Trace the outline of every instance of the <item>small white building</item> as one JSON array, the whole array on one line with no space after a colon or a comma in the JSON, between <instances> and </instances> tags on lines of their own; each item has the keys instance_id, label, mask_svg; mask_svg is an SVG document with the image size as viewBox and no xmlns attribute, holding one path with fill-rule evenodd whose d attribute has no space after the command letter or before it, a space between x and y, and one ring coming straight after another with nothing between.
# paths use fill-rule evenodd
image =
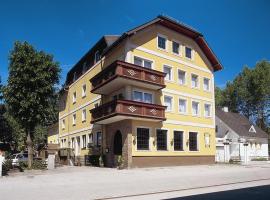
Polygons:
<instances>
[{"instance_id":1,"label":"small white building","mask_svg":"<svg viewBox=\"0 0 270 200\"><path fill-rule=\"evenodd\" d=\"M229 112L227 107L222 109L223 110L217 109L215 119L216 123L216 162L228 162L232 159L233 160L239 160L242 162L247 162L253 159L260 158L268 158L268 134L255 125L249 122L247 118L242 115L238 113Z\"/></svg>"}]
</instances>

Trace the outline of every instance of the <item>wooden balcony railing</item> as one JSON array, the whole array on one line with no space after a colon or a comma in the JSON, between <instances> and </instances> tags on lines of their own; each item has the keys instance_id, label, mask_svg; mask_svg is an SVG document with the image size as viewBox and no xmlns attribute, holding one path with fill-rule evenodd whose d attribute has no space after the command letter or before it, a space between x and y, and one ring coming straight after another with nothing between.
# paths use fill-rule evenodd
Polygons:
<instances>
[{"instance_id":1,"label":"wooden balcony railing","mask_svg":"<svg viewBox=\"0 0 270 200\"><path fill-rule=\"evenodd\" d=\"M155 104L151 104L140 102L129 100L115 100L110 102L109 102L91 110L92 118L92 119L91 123L93 123L111 118L118 116L117 121L121 120L123 119L118 117L123 115L124 119L128 118L126 117L133 118L147 118L151 120L151 119L157 121L164 121L165 119L165 112L166 106L159 105ZM106 123L110 123L110 120L107 120Z\"/></svg>"},{"instance_id":2,"label":"wooden balcony railing","mask_svg":"<svg viewBox=\"0 0 270 200\"><path fill-rule=\"evenodd\" d=\"M150 84L151 84L153 88L157 89L161 89L165 87L164 81L165 73L158 71L146 68L140 66L125 62L121 61L116 61L110 65L103 70L92 78L90 81L92 85L92 89L91 92L95 93L99 93L102 91L95 91L97 90L118 77L119 77L135 81L144 83L145 85Z\"/></svg>"}]
</instances>

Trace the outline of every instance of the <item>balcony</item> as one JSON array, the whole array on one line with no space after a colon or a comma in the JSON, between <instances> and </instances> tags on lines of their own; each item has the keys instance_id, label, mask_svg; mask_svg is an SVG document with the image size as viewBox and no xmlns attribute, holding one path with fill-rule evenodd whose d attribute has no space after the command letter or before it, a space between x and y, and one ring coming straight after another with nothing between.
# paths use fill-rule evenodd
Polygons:
<instances>
[{"instance_id":1,"label":"balcony","mask_svg":"<svg viewBox=\"0 0 270 200\"><path fill-rule=\"evenodd\" d=\"M130 85L147 88L148 89L157 90L165 88L164 79L166 74L162 72L146 68L140 66L125 62L121 61L116 61L110 65L95 76L90 80L92 87L91 93L108 95L113 91L117 90L121 88L125 85Z\"/></svg>"},{"instance_id":2,"label":"balcony","mask_svg":"<svg viewBox=\"0 0 270 200\"><path fill-rule=\"evenodd\" d=\"M151 104L140 102L129 100L115 100L110 102L109 102L91 110L90 111L92 115L92 119L91 123L103 124L107 124L119 121L126 119L131 119L149 121L162 121L166 120L165 117L165 110L166 106L163 106L155 104Z\"/></svg>"}]
</instances>

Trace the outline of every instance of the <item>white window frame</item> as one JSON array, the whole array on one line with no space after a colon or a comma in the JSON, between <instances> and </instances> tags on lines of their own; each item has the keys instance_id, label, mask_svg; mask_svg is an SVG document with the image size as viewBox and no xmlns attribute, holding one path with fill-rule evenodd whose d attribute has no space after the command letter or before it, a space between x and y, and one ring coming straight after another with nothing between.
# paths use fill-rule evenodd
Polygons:
<instances>
[{"instance_id":1,"label":"white window frame","mask_svg":"<svg viewBox=\"0 0 270 200\"><path fill-rule=\"evenodd\" d=\"M87 135L85 134L83 135L82 136L82 148L86 148L87 146ZM84 137L84 136L85 136L86 137ZM85 138L85 141L84 139Z\"/></svg>"},{"instance_id":2,"label":"white window frame","mask_svg":"<svg viewBox=\"0 0 270 200\"><path fill-rule=\"evenodd\" d=\"M147 102L144 102L144 97L145 93L151 94L152 96L152 103L150 104L154 104L155 103L154 100L155 98L154 93L147 90L143 90L138 88L134 88L132 91L132 100L136 101L134 99L134 92L141 92L142 93L142 97L143 101L141 102L145 103Z\"/></svg>"},{"instance_id":3,"label":"white window frame","mask_svg":"<svg viewBox=\"0 0 270 200\"><path fill-rule=\"evenodd\" d=\"M155 142L155 150L159 152L163 152L171 150L170 149L170 141L169 143L170 140L169 135L170 137L169 129L165 128L155 128L154 138ZM157 130L166 130L167 132L167 149L165 150L158 150L157 147Z\"/></svg>"},{"instance_id":4,"label":"white window frame","mask_svg":"<svg viewBox=\"0 0 270 200\"><path fill-rule=\"evenodd\" d=\"M188 114L188 99L183 97L179 97L178 100L178 110L179 114L186 114L184 115ZM180 112L180 100L185 100L186 102L186 111L184 112Z\"/></svg>"},{"instance_id":5,"label":"white window frame","mask_svg":"<svg viewBox=\"0 0 270 200\"><path fill-rule=\"evenodd\" d=\"M82 89L82 98L86 97L86 92L87 88L86 84L83 84ZM85 87L85 91L84 89Z\"/></svg>"},{"instance_id":6,"label":"white window frame","mask_svg":"<svg viewBox=\"0 0 270 200\"><path fill-rule=\"evenodd\" d=\"M166 94L164 94L163 98L164 106L165 104L165 97L170 97L171 98L172 106L171 105L171 110L167 110L167 107L165 111L166 112L173 112L174 110L174 96Z\"/></svg>"},{"instance_id":7,"label":"white window frame","mask_svg":"<svg viewBox=\"0 0 270 200\"><path fill-rule=\"evenodd\" d=\"M204 103L204 117L209 118L213 117L212 116L212 104L207 102L208 103ZM207 116L206 117L206 113L205 106L208 105L209 105L210 109L209 107L209 111L210 113L209 114L211 115Z\"/></svg>"},{"instance_id":8,"label":"white window frame","mask_svg":"<svg viewBox=\"0 0 270 200\"><path fill-rule=\"evenodd\" d=\"M184 57L189 60L193 61L194 59L194 51L193 47L189 46L190 45L185 45L184 48ZM191 58L188 58L186 55L186 48L190 48L191 50Z\"/></svg>"},{"instance_id":9,"label":"white window frame","mask_svg":"<svg viewBox=\"0 0 270 200\"><path fill-rule=\"evenodd\" d=\"M179 68L177 70L177 82L178 84L183 86L186 85L187 85L187 71L183 70ZM180 71L185 73L185 79L184 84L181 84L179 80L179 73Z\"/></svg>"},{"instance_id":10,"label":"white window frame","mask_svg":"<svg viewBox=\"0 0 270 200\"><path fill-rule=\"evenodd\" d=\"M200 101L196 100L192 100L191 103L191 110L192 116L199 117L200 117L200 111L201 113L200 105ZM197 115L193 113L193 102L198 103L198 114Z\"/></svg>"},{"instance_id":11,"label":"white window frame","mask_svg":"<svg viewBox=\"0 0 270 200\"><path fill-rule=\"evenodd\" d=\"M73 104L77 103L76 102L77 95L76 92L77 91L73 92L72 99Z\"/></svg>"},{"instance_id":12,"label":"white window frame","mask_svg":"<svg viewBox=\"0 0 270 200\"><path fill-rule=\"evenodd\" d=\"M158 34L156 39L157 41L156 40L157 44L157 49L168 52L168 37L164 35L160 34ZM159 47L158 43L158 39L159 37L164 38L166 40L165 43L165 49Z\"/></svg>"},{"instance_id":13,"label":"white window frame","mask_svg":"<svg viewBox=\"0 0 270 200\"><path fill-rule=\"evenodd\" d=\"M150 127L140 126L136 126L135 129L135 138L136 142L135 147L135 151L142 152L147 152L152 151L152 143L153 141L151 140L152 128ZM149 130L149 149L147 150L141 150L139 149L138 151L137 146L137 129L139 128L144 128Z\"/></svg>"},{"instance_id":14,"label":"white window frame","mask_svg":"<svg viewBox=\"0 0 270 200\"><path fill-rule=\"evenodd\" d=\"M171 130L173 131L172 133L173 137L172 139L173 143L173 151L176 152L185 152L186 150L186 145L184 144L186 144L185 140L186 142L185 135L185 130L181 129L175 129ZM174 131L177 131L183 132L183 145L182 143L183 147L183 150L174 150L174 135Z\"/></svg>"},{"instance_id":15,"label":"white window frame","mask_svg":"<svg viewBox=\"0 0 270 200\"><path fill-rule=\"evenodd\" d=\"M171 75L171 79L167 79L167 77L166 79L167 75L166 73L165 80L165 81L169 82L173 82L174 80L174 78L173 67L169 65L165 64L163 64L163 73L165 73L164 70L165 67L170 69Z\"/></svg>"},{"instance_id":16,"label":"white window frame","mask_svg":"<svg viewBox=\"0 0 270 200\"><path fill-rule=\"evenodd\" d=\"M65 128L65 119L62 119L62 122L61 125L63 131Z\"/></svg>"},{"instance_id":17,"label":"white window frame","mask_svg":"<svg viewBox=\"0 0 270 200\"><path fill-rule=\"evenodd\" d=\"M195 89L199 89L200 87L200 78L198 74L191 73L191 77L190 75L191 79L191 88ZM197 76L197 87L193 86L192 83L192 76Z\"/></svg>"},{"instance_id":18,"label":"white window frame","mask_svg":"<svg viewBox=\"0 0 270 200\"><path fill-rule=\"evenodd\" d=\"M151 60L151 59L140 56L134 55L133 58L133 64L135 64L135 57L137 57L137 58L142 60L143 66L141 66L147 69L148 69L150 68L146 68L144 64L145 62L146 61L151 62L151 69L154 69L154 60Z\"/></svg>"},{"instance_id":19,"label":"white window frame","mask_svg":"<svg viewBox=\"0 0 270 200\"><path fill-rule=\"evenodd\" d=\"M180 42L177 40L174 39L171 41L172 53L173 54L177 56L182 56L182 47L181 42ZM174 42L179 44L179 53L178 54L174 52L173 51L173 44Z\"/></svg>"},{"instance_id":20,"label":"white window frame","mask_svg":"<svg viewBox=\"0 0 270 200\"><path fill-rule=\"evenodd\" d=\"M188 133L188 135L187 135L189 143L187 144L189 144L188 147L188 151L189 153L196 152L200 152L200 134L199 136L200 132L199 131L193 130L189 130ZM189 133L192 132L196 132L197 134L197 150L195 151L190 151L190 146L189 148L190 143L189 138Z\"/></svg>"},{"instance_id":21,"label":"white window frame","mask_svg":"<svg viewBox=\"0 0 270 200\"><path fill-rule=\"evenodd\" d=\"M73 126L76 125L76 114L75 112L72 116L72 124Z\"/></svg>"},{"instance_id":22,"label":"white window frame","mask_svg":"<svg viewBox=\"0 0 270 200\"><path fill-rule=\"evenodd\" d=\"M86 109L83 109L82 112L82 122L85 122L86 120Z\"/></svg>"},{"instance_id":23,"label":"white window frame","mask_svg":"<svg viewBox=\"0 0 270 200\"><path fill-rule=\"evenodd\" d=\"M211 79L206 77L203 77L203 90L209 92L211 91ZM209 90L205 89L205 83L204 82L207 78L208 82L209 86L208 84L209 89L207 89Z\"/></svg>"}]
</instances>

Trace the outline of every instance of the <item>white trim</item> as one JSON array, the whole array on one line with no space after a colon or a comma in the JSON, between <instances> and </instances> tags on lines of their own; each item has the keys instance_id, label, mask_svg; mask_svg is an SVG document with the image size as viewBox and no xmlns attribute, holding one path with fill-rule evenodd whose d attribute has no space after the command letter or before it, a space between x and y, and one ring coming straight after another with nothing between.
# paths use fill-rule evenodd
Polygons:
<instances>
[{"instance_id":1,"label":"white trim","mask_svg":"<svg viewBox=\"0 0 270 200\"><path fill-rule=\"evenodd\" d=\"M197 74L193 73L192 72L190 77L191 77L190 81L191 79L191 88L194 89L200 89L200 76ZM192 76L197 76L197 87L193 86L192 83Z\"/></svg>"},{"instance_id":2,"label":"white trim","mask_svg":"<svg viewBox=\"0 0 270 200\"><path fill-rule=\"evenodd\" d=\"M207 102L203 104L203 109L205 119L206 118L212 118L212 104ZM205 107L205 105L209 105L210 106L209 110L210 114L209 116L206 116Z\"/></svg>"},{"instance_id":3,"label":"white trim","mask_svg":"<svg viewBox=\"0 0 270 200\"><path fill-rule=\"evenodd\" d=\"M212 71L208 69L204 69L204 68L199 66L192 63L186 62L179 59L174 58L170 56L165 55L161 53L151 50L145 48L140 46L137 46L133 44L132 47L137 50L157 56L171 61L182 64L189 67L202 71L206 72L207 73L211 73L209 74L213 75L213 72Z\"/></svg>"},{"instance_id":4,"label":"white trim","mask_svg":"<svg viewBox=\"0 0 270 200\"><path fill-rule=\"evenodd\" d=\"M184 70L179 68L178 66L177 71L177 84L183 86L187 86L187 81L188 83L187 78L187 71ZM184 84L180 84L179 79L179 73L180 71L185 73L185 79Z\"/></svg>"},{"instance_id":5,"label":"white trim","mask_svg":"<svg viewBox=\"0 0 270 200\"><path fill-rule=\"evenodd\" d=\"M157 49L161 50L162 51L168 52L168 41L169 41L167 36L163 35L158 33L156 39ZM159 47L158 44L158 37L164 38L165 40L165 49Z\"/></svg>"},{"instance_id":6,"label":"white trim","mask_svg":"<svg viewBox=\"0 0 270 200\"><path fill-rule=\"evenodd\" d=\"M81 114L82 120L82 122L85 122L86 120L87 112L86 114L86 109L83 109L82 112L82 116ZM85 112L85 117L84 115Z\"/></svg>"},{"instance_id":7,"label":"white trim","mask_svg":"<svg viewBox=\"0 0 270 200\"><path fill-rule=\"evenodd\" d=\"M82 98L85 98L86 96L87 87L86 84L83 84L82 87ZM85 91L84 89L85 86Z\"/></svg>"},{"instance_id":8,"label":"white trim","mask_svg":"<svg viewBox=\"0 0 270 200\"><path fill-rule=\"evenodd\" d=\"M72 116L72 125L75 126L76 124L76 119L77 117L75 112Z\"/></svg>"},{"instance_id":9,"label":"white trim","mask_svg":"<svg viewBox=\"0 0 270 200\"><path fill-rule=\"evenodd\" d=\"M195 99L202 100L210 102L214 102L214 99L211 99L199 96L186 93L181 92L174 90L168 89L164 88L166 89L162 89L162 92L167 93L174 94L186 97L194 98Z\"/></svg>"},{"instance_id":10,"label":"white trim","mask_svg":"<svg viewBox=\"0 0 270 200\"><path fill-rule=\"evenodd\" d=\"M252 124L249 130L249 132L254 133L256 133L256 130L254 126Z\"/></svg>"},{"instance_id":11,"label":"white trim","mask_svg":"<svg viewBox=\"0 0 270 200\"><path fill-rule=\"evenodd\" d=\"M182 45L180 41L173 39L171 41L171 45L172 53L173 55L182 57ZM173 52L173 44L174 42L179 44L179 53L178 54Z\"/></svg>"},{"instance_id":12,"label":"white trim","mask_svg":"<svg viewBox=\"0 0 270 200\"><path fill-rule=\"evenodd\" d=\"M73 131L68 133L62 134L59 135L60 138L68 136L81 132L93 129L93 125L89 125L91 126L84 128Z\"/></svg>"},{"instance_id":13,"label":"white trim","mask_svg":"<svg viewBox=\"0 0 270 200\"><path fill-rule=\"evenodd\" d=\"M77 95L75 90L72 94L72 103L75 104L76 103Z\"/></svg>"},{"instance_id":14,"label":"white trim","mask_svg":"<svg viewBox=\"0 0 270 200\"><path fill-rule=\"evenodd\" d=\"M151 62L152 63L151 68L151 69L155 69L155 61L151 59L141 56L135 55L133 53L132 58L132 63L135 64L135 57L140 58L138 59L142 59L143 63L143 66L141 66L147 69L149 69L144 66L144 62L145 60Z\"/></svg>"},{"instance_id":15,"label":"white trim","mask_svg":"<svg viewBox=\"0 0 270 200\"><path fill-rule=\"evenodd\" d=\"M172 99L171 103L172 102L171 110L167 110L167 107L165 111L166 112L174 112L174 96L166 94L164 94L163 97L163 105L165 105L165 96L170 97L171 97L171 101Z\"/></svg>"},{"instance_id":16,"label":"white trim","mask_svg":"<svg viewBox=\"0 0 270 200\"><path fill-rule=\"evenodd\" d=\"M98 96L92 100L82 105L75 109L74 109L67 113L61 116L61 118L59 115L59 120L60 120L65 117L77 111L78 110L79 110L97 101L101 99L100 95Z\"/></svg>"},{"instance_id":17,"label":"white trim","mask_svg":"<svg viewBox=\"0 0 270 200\"><path fill-rule=\"evenodd\" d=\"M191 113L193 117L200 117L201 115L201 108L200 110L201 104L200 105L201 102L197 100L191 99ZM193 102L199 103L198 104L198 114L194 114L193 111Z\"/></svg>"},{"instance_id":18,"label":"white trim","mask_svg":"<svg viewBox=\"0 0 270 200\"><path fill-rule=\"evenodd\" d=\"M167 120L162 123L168 124L181 125L186 126L190 126L204 128L215 128L214 124L208 125L209 124L204 124L191 122L187 122L176 120Z\"/></svg>"},{"instance_id":19,"label":"white trim","mask_svg":"<svg viewBox=\"0 0 270 200\"><path fill-rule=\"evenodd\" d=\"M151 127L140 126L136 126L135 129L135 137L136 141L135 150L137 152L148 152L152 151L151 137L152 129ZM138 143L137 136L137 129L139 128L144 128L149 130L149 149L147 150L138 150L137 147Z\"/></svg>"},{"instance_id":20,"label":"white trim","mask_svg":"<svg viewBox=\"0 0 270 200\"><path fill-rule=\"evenodd\" d=\"M212 88L211 84L212 85L211 83L211 79L207 77L203 77L203 90L206 92L211 92L211 86ZM204 86L204 81L206 78L209 82L208 81L209 87L209 89L208 90L204 88L205 84Z\"/></svg>"},{"instance_id":21,"label":"white trim","mask_svg":"<svg viewBox=\"0 0 270 200\"><path fill-rule=\"evenodd\" d=\"M173 147L172 151L175 152L185 152L186 150L186 143L185 139L186 141L185 132L183 129L173 129L173 133L172 131L173 135L173 145L172 149ZM182 144L183 150L175 150L174 147L175 143L174 142L174 133L175 131L182 132L183 132L183 136L182 140L183 138Z\"/></svg>"},{"instance_id":22,"label":"white trim","mask_svg":"<svg viewBox=\"0 0 270 200\"><path fill-rule=\"evenodd\" d=\"M178 97L178 113L182 115L187 115L188 113L188 99L184 97L185 98L181 97ZM186 111L184 112L180 112L180 108L179 101L181 100L185 100L186 102Z\"/></svg>"},{"instance_id":23,"label":"white trim","mask_svg":"<svg viewBox=\"0 0 270 200\"><path fill-rule=\"evenodd\" d=\"M164 69L165 67L170 69L171 75L171 79L166 79L167 73L164 79L166 82L174 82L174 75L173 70L173 66L167 64L163 64L163 73L165 73Z\"/></svg>"}]
</instances>

